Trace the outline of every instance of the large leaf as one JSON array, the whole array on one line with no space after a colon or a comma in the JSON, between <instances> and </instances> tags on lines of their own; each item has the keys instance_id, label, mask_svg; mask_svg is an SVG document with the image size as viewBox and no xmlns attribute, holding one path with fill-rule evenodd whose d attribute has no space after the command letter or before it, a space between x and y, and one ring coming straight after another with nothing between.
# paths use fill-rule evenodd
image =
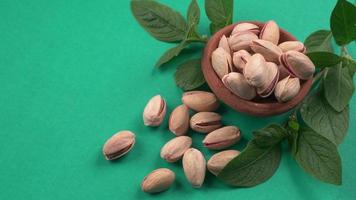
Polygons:
<instances>
[{"instance_id":1,"label":"large leaf","mask_svg":"<svg viewBox=\"0 0 356 200\"><path fill-rule=\"evenodd\" d=\"M156 64L156 67L159 67L164 64L168 62L174 58L174 57L178 56L183 49L184 49L187 44L188 43L182 42L176 46L172 48L171 48L164 53L159 59Z\"/></svg>"},{"instance_id":2,"label":"large leaf","mask_svg":"<svg viewBox=\"0 0 356 200\"><path fill-rule=\"evenodd\" d=\"M210 27L211 32L212 34L216 32L218 30L232 23L233 15L233 0L205 0L205 10L207 15L211 22Z\"/></svg>"},{"instance_id":3,"label":"large leaf","mask_svg":"<svg viewBox=\"0 0 356 200\"><path fill-rule=\"evenodd\" d=\"M338 0L338 1L334 9L333 9L330 21L331 30L335 39L336 43L341 46L349 43L354 40L356 40L356 7L352 4L349 2L345 0Z\"/></svg>"},{"instance_id":4,"label":"large leaf","mask_svg":"<svg viewBox=\"0 0 356 200\"><path fill-rule=\"evenodd\" d=\"M287 131L281 126L277 124L270 124L272 125L268 125L268 126L253 132L254 138L255 141L258 146L263 147L267 147L275 145L288 136L287 133Z\"/></svg>"},{"instance_id":5,"label":"large leaf","mask_svg":"<svg viewBox=\"0 0 356 200\"><path fill-rule=\"evenodd\" d=\"M312 61L316 67L324 68L325 67L332 67L341 62L341 57L333 53L329 52L310 52L312 53L308 53L307 55Z\"/></svg>"},{"instance_id":6,"label":"large leaf","mask_svg":"<svg viewBox=\"0 0 356 200\"><path fill-rule=\"evenodd\" d=\"M340 144L343 140L346 135L349 125L349 109L347 106L343 111L339 112L335 111L327 102L324 98L323 94L320 92L318 92L309 97L302 105L301 110L301 115L305 123L315 131L326 138L331 141L335 144Z\"/></svg>"},{"instance_id":7,"label":"large leaf","mask_svg":"<svg viewBox=\"0 0 356 200\"><path fill-rule=\"evenodd\" d=\"M337 185L341 185L342 181L342 173L341 160L339 154L335 145L327 139L315 132L309 128L304 128L300 130L297 144L298 146L297 148L298 150L295 155L295 158L299 165L308 173L314 177L324 182L325 182Z\"/></svg>"},{"instance_id":8,"label":"large leaf","mask_svg":"<svg viewBox=\"0 0 356 200\"><path fill-rule=\"evenodd\" d=\"M313 52L318 52L323 51L330 52L334 51L332 50L331 41L332 35L331 31L327 30L321 30L314 32L310 35L307 38L304 43L304 44L306 47L308 53Z\"/></svg>"},{"instance_id":9,"label":"large leaf","mask_svg":"<svg viewBox=\"0 0 356 200\"><path fill-rule=\"evenodd\" d=\"M324 80L324 86L325 96L328 102L336 111L340 112L345 109L345 108L349 103L354 91L354 86L353 81L349 73L349 69L347 67L343 68L341 63L336 66L338 67L330 68Z\"/></svg>"},{"instance_id":10,"label":"large leaf","mask_svg":"<svg viewBox=\"0 0 356 200\"><path fill-rule=\"evenodd\" d=\"M193 59L187 61L179 66L175 74L175 79L177 86L178 86L184 90L191 90L197 88L206 82L205 81L202 71L200 66L201 62L201 60L200 59Z\"/></svg>"},{"instance_id":11,"label":"large leaf","mask_svg":"<svg viewBox=\"0 0 356 200\"><path fill-rule=\"evenodd\" d=\"M218 177L225 182L231 185L236 186L248 187L257 185L264 182L270 178L275 172L278 168L281 159L280 144L264 148L259 147L255 142L255 140L253 140L248 143L248 145L241 153L241 154L228 163L226 167L218 174Z\"/></svg>"},{"instance_id":12,"label":"large leaf","mask_svg":"<svg viewBox=\"0 0 356 200\"><path fill-rule=\"evenodd\" d=\"M192 0L189 6L187 16L189 26L190 25L195 24L195 25L199 24L200 18L200 10L198 5L196 1L197 0Z\"/></svg>"},{"instance_id":13,"label":"large leaf","mask_svg":"<svg viewBox=\"0 0 356 200\"><path fill-rule=\"evenodd\" d=\"M145 30L158 40L168 42L174 42L183 40L186 34L187 26L186 22L182 16L182 15L168 7L159 3L155 1L131 1L131 9L133 14L136 19Z\"/></svg>"},{"instance_id":14,"label":"large leaf","mask_svg":"<svg viewBox=\"0 0 356 200\"><path fill-rule=\"evenodd\" d=\"M351 57L344 57L342 63L343 61L343 66L346 66L348 68L349 72L350 75L353 80L353 77L356 71L356 62L354 59L353 61Z\"/></svg>"}]
</instances>

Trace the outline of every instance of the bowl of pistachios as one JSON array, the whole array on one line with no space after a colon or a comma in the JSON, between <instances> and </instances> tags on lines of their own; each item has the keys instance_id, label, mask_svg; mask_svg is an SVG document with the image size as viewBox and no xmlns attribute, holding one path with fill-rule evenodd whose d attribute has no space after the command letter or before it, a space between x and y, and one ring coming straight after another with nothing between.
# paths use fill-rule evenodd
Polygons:
<instances>
[{"instance_id":1,"label":"bowl of pistachios","mask_svg":"<svg viewBox=\"0 0 356 200\"><path fill-rule=\"evenodd\" d=\"M268 116L281 114L290 110L300 103L308 93L312 85L315 67L311 60L305 55L306 49L303 43L297 40L294 36L279 27L275 21L272 20L265 23L251 21L241 22L224 27L213 35L206 45L202 62L202 69L205 78L210 88L220 100L237 111L255 116Z\"/></svg>"}]
</instances>

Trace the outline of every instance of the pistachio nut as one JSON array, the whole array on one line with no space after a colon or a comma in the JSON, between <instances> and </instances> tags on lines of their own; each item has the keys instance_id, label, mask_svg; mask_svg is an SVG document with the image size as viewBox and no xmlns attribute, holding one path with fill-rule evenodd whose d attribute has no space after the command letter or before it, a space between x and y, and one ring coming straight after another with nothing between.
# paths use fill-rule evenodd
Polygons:
<instances>
[{"instance_id":1,"label":"pistachio nut","mask_svg":"<svg viewBox=\"0 0 356 200\"><path fill-rule=\"evenodd\" d=\"M260 96L264 98L270 96L273 92L279 79L279 72L278 67L275 63L271 62L267 62L267 65L266 65L268 69L266 74L267 80L264 86L257 88L257 92Z\"/></svg>"},{"instance_id":2,"label":"pistachio nut","mask_svg":"<svg viewBox=\"0 0 356 200\"><path fill-rule=\"evenodd\" d=\"M192 140L190 137L186 136L180 136L176 137L167 142L161 149L160 155L162 159L166 160L168 162L175 162L181 159L186 150L190 148L192 144Z\"/></svg>"},{"instance_id":3,"label":"pistachio nut","mask_svg":"<svg viewBox=\"0 0 356 200\"><path fill-rule=\"evenodd\" d=\"M251 100L255 98L256 96L256 90L253 86L249 85L245 78L242 74L235 72L231 72L223 77L222 81L227 88L234 94L242 98L247 100Z\"/></svg>"},{"instance_id":4,"label":"pistachio nut","mask_svg":"<svg viewBox=\"0 0 356 200\"><path fill-rule=\"evenodd\" d=\"M197 111L198 112L207 111L207 112L216 110L219 106L219 102L215 95L213 93L202 91L188 91L190 92L185 92L182 97L182 102L187 106L193 110Z\"/></svg>"},{"instance_id":5,"label":"pistachio nut","mask_svg":"<svg viewBox=\"0 0 356 200\"><path fill-rule=\"evenodd\" d=\"M193 130L202 133L207 133L217 129L221 127L222 126L221 117L219 114L212 112L199 112L192 116L192 117L190 121L190 125Z\"/></svg>"},{"instance_id":6,"label":"pistachio nut","mask_svg":"<svg viewBox=\"0 0 356 200\"><path fill-rule=\"evenodd\" d=\"M290 78L290 76L289 76L284 79L278 82L274 92L276 99L280 102L286 102L292 99L299 93L300 87L300 82L298 78Z\"/></svg>"},{"instance_id":7,"label":"pistachio nut","mask_svg":"<svg viewBox=\"0 0 356 200\"><path fill-rule=\"evenodd\" d=\"M207 167L210 172L215 175L218 175L225 166L234 158L240 154L240 152L236 150L226 150L215 154L209 159L207 163Z\"/></svg>"},{"instance_id":8,"label":"pistachio nut","mask_svg":"<svg viewBox=\"0 0 356 200\"><path fill-rule=\"evenodd\" d=\"M280 58L280 63L288 70L290 74L303 80L311 79L312 78L315 71L315 67L313 63L309 58L309 57L304 54L297 51L292 50L282 54Z\"/></svg>"},{"instance_id":9,"label":"pistachio nut","mask_svg":"<svg viewBox=\"0 0 356 200\"><path fill-rule=\"evenodd\" d=\"M242 31L230 36L228 39L229 44L231 49L234 51L238 51L244 49L246 50L250 50L250 46L249 46L252 40L258 39L257 35L252 32L248 31Z\"/></svg>"},{"instance_id":10,"label":"pistachio nut","mask_svg":"<svg viewBox=\"0 0 356 200\"><path fill-rule=\"evenodd\" d=\"M267 65L265 60L263 56L261 54L255 53L257 54L252 55L248 61L247 62L243 70L244 77L245 77L247 82L251 85L256 87L260 87L264 86L267 80L266 79L266 74L268 69L266 65Z\"/></svg>"},{"instance_id":11,"label":"pistachio nut","mask_svg":"<svg viewBox=\"0 0 356 200\"><path fill-rule=\"evenodd\" d=\"M145 108L143 114L143 120L145 125L148 126L159 126L163 120L165 116L166 112L166 103L164 99L159 95L156 95L150 99Z\"/></svg>"},{"instance_id":12,"label":"pistachio nut","mask_svg":"<svg viewBox=\"0 0 356 200\"><path fill-rule=\"evenodd\" d=\"M130 151L133 147L135 143L135 134L130 131L124 130L126 131L121 131L115 134L110 138L107 140L103 147L103 153L106 159L109 160L113 160L118 158L124 155Z\"/></svg>"},{"instance_id":13,"label":"pistachio nut","mask_svg":"<svg viewBox=\"0 0 356 200\"><path fill-rule=\"evenodd\" d=\"M145 177L141 184L141 188L143 192L150 193L156 193L161 192L166 190L171 186L175 179L175 173L169 169L165 168L160 168L153 171Z\"/></svg>"},{"instance_id":14,"label":"pistachio nut","mask_svg":"<svg viewBox=\"0 0 356 200\"><path fill-rule=\"evenodd\" d=\"M183 104L175 108L172 112L169 119L169 130L176 135L179 136L186 134L189 128L189 110L187 106Z\"/></svg>"},{"instance_id":15,"label":"pistachio nut","mask_svg":"<svg viewBox=\"0 0 356 200\"><path fill-rule=\"evenodd\" d=\"M306 48L302 42L298 41L288 41L284 42L278 45L279 48L284 52L286 52L290 50L298 51L299 52L304 53L306 52Z\"/></svg>"},{"instance_id":16,"label":"pistachio nut","mask_svg":"<svg viewBox=\"0 0 356 200\"><path fill-rule=\"evenodd\" d=\"M233 70L232 59L230 54L226 52L226 50L222 47L218 47L220 48L215 49L212 54L212 65L214 70L221 79L225 74L226 74Z\"/></svg>"},{"instance_id":17,"label":"pistachio nut","mask_svg":"<svg viewBox=\"0 0 356 200\"><path fill-rule=\"evenodd\" d=\"M235 126L226 126L212 132L207 135L203 141L204 146L209 149L213 149L217 150L224 149L234 144L239 141L241 136L239 128Z\"/></svg>"},{"instance_id":18,"label":"pistachio nut","mask_svg":"<svg viewBox=\"0 0 356 200\"><path fill-rule=\"evenodd\" d=\"M251 57L251 54L245 50L240 50L238 51L233 53L233 61L234 67L238 70L236 71L242 72L244 67L245 67L246 64L248 59Z\"/></svg>"},{"instance_id":19,"label":"pistachio nut","mask_svg":"<svg viewBox=\"0 0 356 200\"><path fill-rule=\"evenodd\" d=\"M189 148L184 154L182 161L182 163L185 175L189 182L191 183L193 187L197 188L201 187L203 183L205 178L206 168L206 161L203 155L199 150L193 148Z\"/></svg>"},{"instance_id":20,"label":"pistachio nut","mask_svg":"<svg viewBox=\"0 0 356 200\"><path fill-rule=\"evenodd\" d=\"M236 25L233 30L231 34L232 35L236 34L237 33L245 31L249 31L257 35L259 35L260 31L260 29L257 25L250 23L240 23Z\"/></svg>"},{"instance_id":21,"label":"pistachio nut","mask_svg":"<svg viewBox=\"0 0 356 200\"><path fill-rule=\"evenodd\" d=\"M260 39L269 41L276 45L278 45L280 36L280 31L278 26L276 22L272 20L271 20L266 23L265 24L262 29L260 33Z\"/></svg>"},{"instance_id":22,"label":"pistachio nut","mask_svg":"<svg viewBox=\"0 0 356 200\"><path fill-rule=\"evenodd\" d=\"M279 62L279 58L282 53L282 50L277 46L271 42L266 40L256 39L258 40L253 40L250 45L251 48L254 52L259 53L264 57L266 61L274 62L278 64Z\"/></svg>"},{"instance_id":23,"label":"pistachio nut","mask_svg":"<svg viewBox=\"0 0 356 200\"><path fill-rule=\"evenodd\" d=\"M290 74L288 70L282 65L278 65L279 73L279 81L287 77L288 76L290 76Z\"/></svg>"},{"instance_id":24,"label":"pistachio nut","mask_svg":"<svg viewBox=\"0 0 356 200\"><path fill-rule=\"evenodd\" d=\"M223 35L220 40L219 43L218 47L220 47L224 49L228 54L231 54L231 52L227 37L224 35Z\"/></svg>"}]
</instances>

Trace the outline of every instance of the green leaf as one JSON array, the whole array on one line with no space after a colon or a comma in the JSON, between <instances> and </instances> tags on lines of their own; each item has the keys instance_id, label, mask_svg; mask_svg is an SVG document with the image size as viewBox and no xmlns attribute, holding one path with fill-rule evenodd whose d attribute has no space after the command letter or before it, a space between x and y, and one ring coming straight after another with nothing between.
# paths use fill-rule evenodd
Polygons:
<instances>
[{"instance_id":1,"label":"green leaf","mask_svg":"<svg viewBox=\"0 0 356 200\"><path fill-rule=\"evenodd\" d=\"M333 9L330 21L331 30L335 39L336 43L340 46L346 45L347 44L354 40L356 40L356 7L352 4L349 2L345 0L338 0L338 1L334 9Z\"/></svg>"},{"instance_id":2,"label":"green leaf","mask_svg":"<svg viewBox=\"0 0 356 200\"><path fill-rule=\"evenodd\" d=\"M131 1L131 9L134 16L141 26L152 36L158 40L166 42L173 42L182 41L186 35L187 25L182 15L168 7L159 3L155 1L138 1L134 0L136 1Z\"/></svg>"},{"instance_id":3,"label":"green leaf","mask_svg":"<svg viewBox=\"0 0 356 200\"><path fill-rule=\"evenodd\" d=\"M349 103L353 94L354 90L354 86L353 81L350 75L349 74L349 70L347 67L343 68L341 63L336 66L338 67L330 68L328 71L326 76L324 80L324 84L325 97L330 105L337 111L340 112L345 109L345 108Z\"/></svg>"},{"instance_id":4,"label":"green leaf","mask_svg":"<svg viewBox=\"0 0 356 200\"><path fill-rule=\"evenodd\" d=\"M341 57L333 53L327 52L310 52L312 53L307 53L307 55L312 61L316 67L324 68L327 67L332 67L341 62Z\"/></svg>"},{"instance_id":5,"label":"green leaf","mask_svg":"<svg viewBox=\"0 0 356 200\"><path fill-rule=\"evenodd\" d=\"M306 38L304 44L306 48L308 53L313 52L333 52L331 44L332 33L328 30L320 30L315 32L314 32Z\"/></svg>"},{"instance_id":6,"label":"green leaf","mask_svg":"<svg viewBox=\"0 0 356 200\"><path fill-rule=\"evenodd\" d=\"M287 131L288 129L289 134L288 141L291 151L293 155L297 152L297 143L299 135L298 133L300 129L300 126L296 118L297 117L291 117L288 122Z\"/></svg>"},{"instance_id":7,"label":"green leaf","mask_svg":"<svg viewBox=\"0 0 356 200\"><path fill-rule=\"evenodd\" d=\"M218 30L232 23L233 15L233 0L205 0L205 10L207 15L211 22L210 27L211 32L212 34L216 32Z\"/></svg>"},{"instance_id":8,"label":"green leaf","mask_svg":"<svg viewBox=\"0 0 356 200\"><path fill-rule=\"evenodd\" d=\"M189 6L187 16L189 26L190 25L195 24L195 25L199 24L200 18L200 10L198 5L196 1L197 0L192 0Z\"/></svg>"},{"instance_id":9,"label":"green leaf","mask_svg":"<svg viewBox=\"0 0 356 200\"><path fill-rule=\"evenodd\" d=\"M288 136L286 129L285 129L281 126L277 124L271 124L264 128L253 132L255 143L260 147L267 147L275 145Z\"/></svg>"},{"instance_id":10,"label":"green leaf","mask_svg":"<svg viewBox=\"0 0 356 200\"><path fill-rule=\"evenodd\" d=\"M187 61L179 66L175 74L175 81L177 85L178 86L184 90L191 90L197 88L206 82L205 81L200 65L201 65L201 60L199 59L193 59Z\"/></svg>"},{"instance_id":11,"label":"green leaf","mask_svg":"<svg viewBox=\"0 0 356 200\"><path fill-rule=\"evenodd\" d=\"M159 67L164 64L168 62L174 58L175 57L179 55L182 50L186 47L187 43L183 42L172 48L171 48L164 53L159 59L156 64L156 67Z\"/></svg>"},{"instance_id":12,"label":"green leaf","mask_svg":"<svg viewBox=\"0 0 356 200\"><path fill-rule=\"evenodd\" d=\"M295 158L299 165L308 173L314 177L324 182L333 184L337 185L341 185L342 181L342 173L341 160L339 154L335 145L327 139L315 132L309 128L303 128L299 133L298 145L297 149L298 149L297 153L295 154Z\"/></svg>"},{"instance_id":13,"label":"green leaf","mask_svg":"<svg viewBox=\"0 0 356 200\"><path fill-rule=\"evenodd\" d=\"M326 138L331 141L335 144L341 144L345 136L346 136L349 125L349 109L347 106L343 111L339 112L335 111L327 102L324 98L323 93L319 92L308 97L303 103L300 111L303 119L305 123L315 131Z\"/></svg>"},{"instance_id":14,"label":"green leaf","mask_svg":"<svg viewBox=\"0 0 356 200\"><path fill-rule=\"evenodd\" d=\"M349 74L353 80L353 77L356 71L356 61L351 59L350 57L344 57L342 63L343 61L343 66L346 66L348 68L349 72Z\"/></svg>"},{"instance_id":15,"label":"green leaf","mask_svg":"<svg viewBox=\"0 0 356 200\"><path fill-rule=\"evenodd\" d=\"M271 146L267 148L262 148L257 145L254 139L248 143L246 148L242 151L240 155L236 157L228 163L222 171L218 174L218 178L227 183L231 185L236 186L249 187L257 185L264 182L270 178L275 172L278 168L281 158L281 154L280 145Z\"/></svg>"}]
</instances>

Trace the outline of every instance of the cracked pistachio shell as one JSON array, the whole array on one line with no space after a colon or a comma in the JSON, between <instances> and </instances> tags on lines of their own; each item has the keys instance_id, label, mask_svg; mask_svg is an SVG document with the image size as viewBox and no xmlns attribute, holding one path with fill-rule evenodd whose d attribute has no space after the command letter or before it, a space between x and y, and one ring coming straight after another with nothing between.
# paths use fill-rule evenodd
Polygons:
<instances>
[{"instance_id":1,"label":"cracked pistachio shell","mask_svg":"<svg viewBox=\"0 0 356 200\"><path fill-rule=\"evenodd\" d=\"M183 168L185 175L187 179L192 185L192 186L196 188L200 188L204 182L206 170L206 161L203 155L199 150L193 148L189 148L184 154L182 161Z\"/></svg>"},{"instance_id":2,"label":"cracked pistachio shell","mask_svg":"<svg viewBox=\"0 0 356 200\"><path fill-rule=\"evenodd\" d=\"M240 50L238 51L233 53L233 61L234 67L238 70L236 71L242 72L248 60L251 56L251 54L245 50Z\"/></svg>"},{"instance_id":3,"label":"cracked pistachio shell","mask_svg":"<svg viewBox=\"0 0 356 200\"><path fill-rule=\"evenodd\" d=\"M280 63L288 70L290 74L303 80L307 80L312 78L315 71L315 67L313 63L309 58L309 57L304 54L297 51L292 50L282 54L280 58Z\"/></svg>"},{"instance_id":4,"label":"cracked pistachio shell","mask_svg":"<svg viewBox=\"0 0 356 200\"><path fill-rule=\"evenodd\" d=\"M159 126L162 122L165 116L166 112L166 103L164 99L159 95L156 95L149 100L144 110L143 115L143 120L145 125L148 126Z\"/></svg>"},{"instance_id":5,"label":"cracked pistachio shell","mask_svg":"<svg viewBox=\"0 0 356 200\"><path fill-rule=\"evenodd\" d=\"M278 65L279 73L279 81L287 77L288 76L290 76L290 72L282 65Z\"/></svg>"},{"instance_id":6,"label":"cracked pistachio shell","mask_svg":"<svg viewBox=\"0 0 356 200\"><path fill-rule=\"evenodd\" d=\"M241 136L240 134L240 130L238 127L234 126L226 126L212 132L207 135L203 141L204 146L209 149L211 149L218 150L227 148L239 141Z\"/></svg>"},{"instance_id":7,"label":"cracked pistachio shell","mask_svg":"<svg viewBox=\"0 0 356 200\"><path fill-rule=\"evenodd\" d=\"M220 40L219 43L218 47L220 47L224 49L229 55L231 52L227 37L224 35L223 35Z\"/></svg>"},{"instance_id":8,"label":"cracked pistachio shell","mask_svg":"<svg viewBox=\"0 0 356 200\"><path fill-rule=\"evenodd\" d=\"M215 95L213 93L202 91L188 91L190 92L185 92L182 97L182 102L191 109L198 112L202 112L204 111L208 112L216 110L219 106L219 102Z\"/></svg>"},{"instance_id":9,"label":"cracked pistachio shell","mask_svg":"<svg viewBox=\"0 0 356 200\"><path fill-rule=\"evenodd\" d=\"M220 48L215 49L212 54L212 65L214 70L220 78L221 78L232 70L232 68L233 68L231 55L228 53L226 51L223 47L218 47Z\"/></svg>"},{"instance_id":10,"label":"cracked pistachio shell","mask_svg":"<svg viewBox=\"0 0 356 200\"><path fill-rule=\"evenodd\" d=\"M153 171L145 177L141 184L141 188L143 192L150 193L156 193L161 192L166 190L171 186L175 179L175 173L169 169L165 168L160 168Z\"/></svg>"},{"instance_id":11,"label":"cracked pistachio shell","mask_svg":"<svg viewBox=\"0 0 356 200\"><path fill-rule=\"evenodd\" d=\"M165 144L161 149L160 155L162 159L166 160L168 162L175 162L181 159L186 150L190 148L192 144L192 140L190 137L186 136L179 136L177 137L172 139Z\"/></svg>"},{"instance_id":12,"label":"cracked pistachio shell","mask_svg":"<svg viewBox=\"0 0 356 200\"><path fill-rule=\"evenodd\" d=\"M213 174L217 176L226 165L234 158L240 154L240 152L236 150L226 150L215 154L208 160L207 165L208 170Z\"/></svg>"},{"instance_id":13,"label":"cracked pistachio shell","mask_svg":"<svg viewBox=\"0 0 356 200\"><path fill-rule=\"evenodd\" d=\"M279 48L284 52L286 52L290 50L299 51L297 52L305 53L306 51L306 49L303 43L299 41L288 41L284 42L278 45Z\"/></svg>"},{"instance_id":14,"label":"cracked pistachio shell","mask_svg":"<svg viewBox=\"0 0 356 200\"><path fill-rule=\"evenodd\" d=\"M276 22L272 20L271 20L266 23L265 24L262 29L260 33L260 39L269 41L276 45L278 45L279 40L280 36L280 31L278 26Z\"/></svg>"},{"instance_id":15,"label":"cracked pistachio shell","mask_svg":"<svg viewBox=\"0 0 356 200\"><path fill-rule=\"evenodd\" d=\"M221 127L222 126L221 117L219 114L212 112L199 112L192 116L192 117L190 121L190 126L194 131L202 133L207 133L217 129Z\"/></svg>"},{"instance_id":16,"label":"cracked pistachio shell","mask_svg":"<svg viewBox=\"0 0 356 200\"><path fill-rule=\"evenodd\" d=\"M280 102L286 102L292 99L299 93L300 89L300 82L298 78L290 78L290 76L287 77L283 79L284 80L279 81L276 87L274 92L276 99Z\"/></svg>"},{"instance_id":17,"label":"cracked pistachio shell","mask_svg":"<svg viewBox=\"0 0 356 200\"><path fill-rule=\"evenodd\" d=\"M177 136L185 135L189 128L189 108L185 105L184 104L175 108L172 112L169 119L169 130Z\"/></svg>"},{"instance_id":18,"label":"cracked pistachio shell","mask_svg":"<svg viewBox=\"0 0 356 200\"><path fill-rule=\"evenodd\" d=\"M113 160L118 158L124 155L130 151L133 147L135 143L135 134L130 131L124 130L126 131L121 131L115 134L110 138L107 140L103 147L103 153L106 159L109 160Z\"/></svg>"},{"instance_id":19,"label":"cracked pistachio shell","mask_svg":"<svg viewBox=\"0 0 356 200\"><path fill-rule=\"evenodd\" d=\"M243 70L243 74L249 84L255 87L260 87L264 86L266 81L267 81L267 70L266 62L264 58L261 54L255 53L257 54L252 55L248 61L247 62Z\"/></svg>"},{"instance_id":20,"label":"cracked pistachio shell","mask_svg":"<svg viewBox=\"0 0 356 200\"><path fill-rule=\"evenodd\" d=\"M258 39L257 35L249 31L242 31L244 32L239 32L229 37L228 40L230 47L233 51L238 51L243 49L248 50L250 50L250 46L249 46L252 40Z\"/></svg>"},{"instance_id":21,"label":"cracked pistachio shell","mask_svg":"<svg viewBox=\"0 0 356 200\"><path fill-rule=\"evenodd\" d=\"M273 92L279 79L279 71L278 67L275 63L271 62L267 62L267 69L268 67L267 76L267 81L263 87L257 88L257 92L260 96L264 98L270 96Z\"/></svg>"},{"instance_id":22,"label":"cracked pistachio shell","mask_svg":"<svg viewBox=\"0 0 356 200\"><path fill-rule=\"evenodd\" d=\"M260 29L257 25L250 23L240 23L236 25L233 30L231 34L232 35L236 34L240 32L247 31L249 31L257 35L260 33Z\"/></svg>"},{"instance_id":23,"label":"cracked pistachio shell","mask_svg":"<svg viewBox=\"0 0 356 200\"><path fill-rule=\"evenodd\" d=\"M260 53L264 57L266 61L274 62L278 64L279 62L279 57L281 56L282 52L282 50L277 46L271 42L269 41L258 39L257 40L253 40L250 45L251 49L256 53Z\"/></svg>"},{"instance_id":24,"label":"cracked pistachio shell","mask_svg":"<svg viewBox=\"0 0 356 200\"><path fill-rule=\"evenodd\" d=\"M223 77L222 81L227 88L234 94L246 100L251 100L255 98L256 96L256 90L253 86L249 85L245 78L242 74L235 72L233 72L228 74Z\"/></svg>"}]
</instances>

